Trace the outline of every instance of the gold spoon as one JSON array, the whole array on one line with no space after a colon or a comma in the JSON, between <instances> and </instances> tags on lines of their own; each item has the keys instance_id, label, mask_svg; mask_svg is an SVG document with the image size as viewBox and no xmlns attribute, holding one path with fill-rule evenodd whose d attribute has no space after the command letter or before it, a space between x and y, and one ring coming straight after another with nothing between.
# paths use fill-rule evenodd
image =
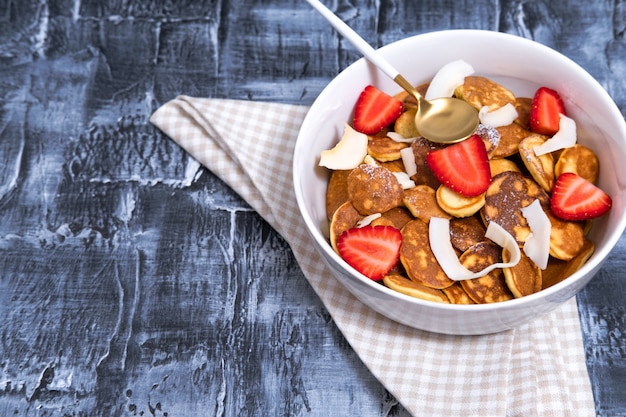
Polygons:
<instances>
[{"instance_id":1,"label":"gold spoon","mask_svg":"<svg viewBox=\"0 0 626 417\"><path fill-rule=\"evenodd\" d=\"M318 0L306 0L315 9L368 60L417 100L418 106L415 118L415 124L419 134L434 142L443 143L451 143L458 142L472 135L475 131L479 123L478 112L465 101L451 97L427 100L385 59L370 45L351 28Z\"/></svg>"}]
</instances>

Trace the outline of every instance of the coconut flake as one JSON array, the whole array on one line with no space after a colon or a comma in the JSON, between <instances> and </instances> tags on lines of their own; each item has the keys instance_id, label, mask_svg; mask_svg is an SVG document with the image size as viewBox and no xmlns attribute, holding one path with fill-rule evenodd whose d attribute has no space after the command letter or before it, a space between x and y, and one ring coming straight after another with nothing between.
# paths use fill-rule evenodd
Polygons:
<instances>
[{"instance_id":1,"label":"coconut flake","mask_svg":"<svg viewBox=\"0 0 626 417\"><path fill-rule=\"evenodd\" d=\"M414 181L410 179L409 175L405 172L392 172L392 173L397 179L400 184L404 190L412 188L414 188L416 185Z\"/></svg>"},{"instance_id":2,"label":"coconut flake","mask_svg":"<svg viewBox=\"0 0 626 417\"><path fill-rule=\"evenodd\" d=\"M495 222L491 221L488 226L485 236L511 253L511 261L506 263L501 262L495 263L478 272L473 272L464 267L459 260L455 252L450 239L449 220L437 217L431 217L429 224L429 235L430 245L434 255L441 267L449 278L456 281L479 278L486 275L495 269L515 266L519 261L521 257L521 253L516 241L508 232Z\"/></svg>"},{"instance_id":3,"label":"coconut flake","mask_svg":"<svg viewBox=\"0 0 626 417\"><path fill-rule=\"evenodd\" d=\"M511 124L518 117L518 113L515 107L512 103L507 103L507 104L493 111L489 111L489 106L483 106L479 111L479 119L482 124L496 128L501 126L505 126Z\"/></svg>"},{"instance_id":4,"label":"coconut flake","mask_svg":"<svg viewBox=\"0 0 626 417\"><path fill-rule=\"evenodd\" d=\"M526 219L531 230L531 234L527 238L523 248L524 252L540 269L545 270L547 267L549 257L550 245L551 224L549 219L541 206L539 200L535 199L530 205L521 209L523 215Z\"/></svg>"},{"instance_id":5,"label":"coconut flake","mask_svg":"<svg viewBox=\"0 0 626 417\"><path fill-rule=\"evenodd\" d=\"M401 150L400 152L404 167L407 174L410 177L417 174L417 165L415 160L415 156L411 147L408 147Z\"/></svg>"},{"instance_id":6,"label":"coconut flake","mask_svg":"<svg viewBox=\"0 0 626 417\"><path fill-rule=\"evenodd\" d=\"M396 142L403 143L413 143L417 137L412 137L406 138L396 132L391 131L387 133L387 137L391 139Z\"/></svg>"},{"instance_id":7,"label":"coconut flake","mask_svg":"<svg viewBox=\"0 0 626 417\"><path fill-rule=\"evenodd\" d=\"M362 227L369 225L373 221L379 218L383 215L380 213L375 213L370 215L369 215L360 220L357 224L357 227L361 228Z\"/></svg>"},{"instance_id":8,"label":"coconut flake","mask_svg":"<svg viewBox=\"0 0 626 417\"><path fill-rule=\"evenodd\" d=\"M381 165L376 161L376 159L369 154L367 154L364 158L362 163L373 166L377 166Z\"/></svg>"},{"instance_id":9,"label":"coconut flake","mask_svg":"<svg viewBox=\"0 0 626 417\"><path fill-rule=\"evenodd\" d=\"M368 136L358 132L347 124L344 124L344 132L340 141L331 149L322 151L320 155L320 160L319 165L334 170L346 170L356 168L363 160L367 154Z\"/></svg>"},{"instance_id":10,"label":"coconut flake","mask_svg":"<svg viewBox=\"0 0 626 417\"><path fill-rule=\"evenodd\" d=\"M445 65L436 73L431 82L424 97L428 100L444 97L450 97L454 94L454 90L459 86L463 84L465 77L475 73L474 68L469 64L462 60L455 60Z\"/></svg>"},{"instance_id":11,"label":"coconut flake","mask_svg":"<svg viewBox=\"0 0 626 417\"><path fill-rule=\"evenodd\" d=\"M538 156L574 146L576 144L577 140L576 124L574 120L560 113L559 131L551 138L542 144L538 145L533 148L536 155Z\"/></svg>"}]
</instances>

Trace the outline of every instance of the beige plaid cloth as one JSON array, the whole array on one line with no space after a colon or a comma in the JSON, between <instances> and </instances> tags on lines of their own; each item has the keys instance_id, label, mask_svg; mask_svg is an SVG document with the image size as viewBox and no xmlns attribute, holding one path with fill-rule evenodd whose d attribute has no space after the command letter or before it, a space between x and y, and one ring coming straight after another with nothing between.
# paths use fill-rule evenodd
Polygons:
<instances>
[{"instance_id":1,"label":"beige plaid cloth","mask_svg":"<svg viewBox=\"0 0 626 417\"><path fill-rule=\"evenodd\" d=\"M182 96L157 109L150 121L236 191L274 228L288 241L304 274L330 313L336 324L359 357L380 382L416 417L437 416L509 416L532 417L595 416L593 398L584 358L580 326L575 298L547 316L514 330L488 336L449 336L416 330L396 323L376 313L358 301L335 280L314 249L298 211L292 184L292 153L299 128L308 109L302 106L242 101L194 98Z\"/></svg>"}]
</instances>

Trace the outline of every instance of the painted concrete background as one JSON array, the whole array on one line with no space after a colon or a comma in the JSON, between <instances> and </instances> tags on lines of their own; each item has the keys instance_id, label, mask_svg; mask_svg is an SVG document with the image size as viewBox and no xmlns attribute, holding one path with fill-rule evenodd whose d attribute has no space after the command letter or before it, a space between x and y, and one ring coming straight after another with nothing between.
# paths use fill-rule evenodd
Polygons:
<instances>
[{"instance_id":1,"label":"painted concrete background","mask_svg":"<svg viewBox=\"0 0 626 417\"><path fill-rule=\"evenodd\" d=\"M301 0L166 1L154 0L0 0L0 415L65 416L408 416L356 357L305 280L284 241L231 190L152 127L147 118L160 105L179 94L309 104L332 77L360 56ZM512 33L547 44L575 60L600 81L625 113L626 109L626 1L596 1L449 0L339 1L327 3L376 47L410 35L447 28L478 28ZM578 297L587 361L599 416L626 416L626 241L624 237L598 276Z\"/></svg>"}]
</instances>

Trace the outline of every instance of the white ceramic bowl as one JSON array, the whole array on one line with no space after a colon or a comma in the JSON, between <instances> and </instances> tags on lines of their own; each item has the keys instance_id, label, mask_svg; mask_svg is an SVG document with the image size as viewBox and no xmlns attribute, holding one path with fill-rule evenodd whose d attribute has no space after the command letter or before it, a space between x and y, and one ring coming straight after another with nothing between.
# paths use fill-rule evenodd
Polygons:
<instances>
[{"instance_id":1,"label":"white ceramic bowl","mask_svg":"<svg viewBox=\"0 0 626 417\"><path fill-rule=\"evenodd\" d=\"M626 159L626 125L620 111L599 83L578 65L558 52L530 40L496 32L469 30L451 30L414 36L383 47L379 51L410 81L417 85L430 80L442 65L461 58L472 65L478 75L484 75L500 82L519 96L531 97L539 85L549 86L561 93L570 117L577 122L579 141L595 150L601 163L599 186L612 196L613 206L610 212L595 222L590 235L596 246L595 253L581 269L560 283L530 296L505 302L485 305L449 305L413 298L391 290L355 271L334 252L321 230L327 226L325 210L325 193L329 173L318 165L320 151L333 147L343 133L343 123L350 121L359 92L370 83L391 94L399 93L400 87L362 58L340 73L322 92L312 106L301 127L294 153L294 185L299 208L316 247L339 281L360 300L381 314L411 327L447 334L487 334L513 328L541 316L572 297L590 281L619 239L626 225L626 170L622 162Z\"/></svg>"}]
</instances>

